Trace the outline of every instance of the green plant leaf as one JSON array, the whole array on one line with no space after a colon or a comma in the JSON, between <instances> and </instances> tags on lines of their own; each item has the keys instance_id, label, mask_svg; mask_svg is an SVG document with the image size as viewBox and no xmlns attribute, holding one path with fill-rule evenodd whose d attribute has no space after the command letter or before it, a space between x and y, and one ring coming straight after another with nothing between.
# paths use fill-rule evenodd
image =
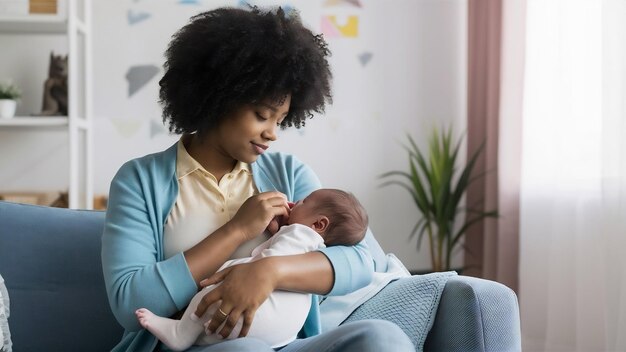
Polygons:
<instances>
[{"instance_id":1,"label":"green plant leaf","mask_svg":"<svg viewBox=\"0 0 626 352\"><path fill-rule=\"evenodd\" d=\"M413 238L418 231L418 228L423 225L426 221L426 219L427 218L423 217L418 220L413 228L409 237L411 239Z\"/></svg>"},{"instance_id":2,"label":"green plant leaf","mask_svg":"<svg viewBox=\"0 0 626 352\"><path fill-rule=\"evenodd\" d=\"M426 218L422 218L416 224L410 236L409 237L410 239L414 238L416 233L418 234L417 244L416 248L419 250L421 246L421 242L424 234L426 231L429 222Z\"/></svg>"},{"instance_id":3,"label":"green plant leaf","mask_svg":"<svg viewBox=\"0 0 626 352\"><path fill-rule=\"evenodd\" d=\"M410 177L416 196L417 201L420 203L420 209L424 209L428 217L429 215L429 210L430 206L429 201L427 194L424 189L425 188L419 175L414 163L412 159L410 161L410 167L411 173Z\"/></svg>"},{"instance_id":4,"label":"green plant leaf","mask_svg":"<svg viewBox=\"0 0 626 352\"><path fill-rule=\"evenodd\" d=\"M434 200L436 196L433 192L433 177L432 172L426 162L424 157L422 153L416 145L412 138L409 135L409 139L413 148L411 156L411 161L416 160L421 173L424 177L424 185L422 189L428 201L430 211L433 215L436 214L436 206Z\"/></svg>"},{"instance_id":5,"label":"green plant leaf","mask_svg":"<svg viewBox=\"0 0 626 352\"><path fill-rule=\"evenodd\" d=\"M453 243L453 248L460 238L467 230L470 227L476 223L486 218L491 217L498 217L498 212L494 210L495 211L488 211L478 215L472 219L468 221L466 221L462 228L458 230L456 234L454 235L452 243Z\"/></svg>"},{"instance_id":6,"label":"green plant leaf","mask_svg":"<svg viewBox=\"0 0 626 352\"><path fill-rule=\"evenodd\" d=\"M460 200L467 189L469 185L469 180L473 169L475 165L480 154L484 148L486 142L483 142L478 149L474 152L470 158L470 160L462 171L454 191L454 198L456 202L460 201Z\"/></svg>"}]
</instances>

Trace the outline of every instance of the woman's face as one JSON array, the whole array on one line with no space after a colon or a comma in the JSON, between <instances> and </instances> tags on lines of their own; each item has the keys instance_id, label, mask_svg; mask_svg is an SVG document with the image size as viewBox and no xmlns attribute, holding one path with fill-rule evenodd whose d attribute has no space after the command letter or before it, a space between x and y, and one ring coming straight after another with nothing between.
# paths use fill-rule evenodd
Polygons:
<instances>
[{"instance_id":1,"label":"woman's face","mask_svg":"<svg viewBox=\"0 0 626 352\"><path fill-rule=\"evenodd\" d=\"M236 110L222 122L210 139L218 143L218 148L226 155L233 159L247 163L252 163L269 148L270 144L277 139L277 133L280 124L289 112L291 96L287 96L281 104L268 102L246 105Z\"/></svg>"}]
</instances>

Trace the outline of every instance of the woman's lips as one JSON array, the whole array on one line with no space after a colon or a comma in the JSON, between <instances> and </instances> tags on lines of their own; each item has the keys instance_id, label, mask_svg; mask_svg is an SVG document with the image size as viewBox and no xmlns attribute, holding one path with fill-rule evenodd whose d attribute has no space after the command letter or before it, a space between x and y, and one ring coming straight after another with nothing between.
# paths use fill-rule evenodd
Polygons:
<instances>
[{"instance_id":1,"label":"woman's lips","mask_svg":"<svg viewBox=\"0 0 626 352\"><path fill-rule=\"evenodd\" d=\"M263 154L268 147L268 146L263 145L252 142L253 147L256 153L260 155L261 154Z\"/></svg>"}]
</instances>

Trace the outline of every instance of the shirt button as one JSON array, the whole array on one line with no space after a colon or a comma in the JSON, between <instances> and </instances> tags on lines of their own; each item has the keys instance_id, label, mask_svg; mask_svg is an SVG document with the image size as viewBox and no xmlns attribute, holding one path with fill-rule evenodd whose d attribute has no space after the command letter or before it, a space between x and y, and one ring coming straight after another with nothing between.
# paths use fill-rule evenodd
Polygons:
<instances>
[{"instance_id":1,"label":"shirt button","mask_svg":"<svg viewBox=\"0 0 626 352\"><path fill-rule=\"evenodd\" d=\"M233 177L232 173L231 175L228 175L228 179L232 179Z\"/></svg>"},{"instance_id":2,"label":"shirt button","mask_svg":"<svg viewBox=\"0 0 626 352\"><path fill-rule=\"evenodd\" d=\"M225 212L225 209L223 208L221 208L221 212Z\"/></svg>"}]
</instances>

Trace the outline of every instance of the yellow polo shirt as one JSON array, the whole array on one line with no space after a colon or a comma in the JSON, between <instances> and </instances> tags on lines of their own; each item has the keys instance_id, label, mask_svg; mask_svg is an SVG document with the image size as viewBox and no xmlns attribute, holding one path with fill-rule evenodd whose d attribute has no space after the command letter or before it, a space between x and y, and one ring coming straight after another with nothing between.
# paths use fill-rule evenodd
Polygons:
<instances>
[{"instance_id":1,"label":"yellow polo shirt","mask_svg":"<svg viewBox=\"0 0 626 352\"><path fill-rule=\"evenodd\" d=\"M168 258L180 252L184 252L195 245L230 220L236 213L245 200L258 193L251 171L250 165L239 161L231 172L227 173L219 181L188 153L183 142L184 136L179 140L177 147L176 173L179 185L179 193L171 211L167 218L164 230L164 257ZM249 256L253 248L268 238L263 234L244 244L230 258L239 258Z\"/></svg>"}]
</instances>

